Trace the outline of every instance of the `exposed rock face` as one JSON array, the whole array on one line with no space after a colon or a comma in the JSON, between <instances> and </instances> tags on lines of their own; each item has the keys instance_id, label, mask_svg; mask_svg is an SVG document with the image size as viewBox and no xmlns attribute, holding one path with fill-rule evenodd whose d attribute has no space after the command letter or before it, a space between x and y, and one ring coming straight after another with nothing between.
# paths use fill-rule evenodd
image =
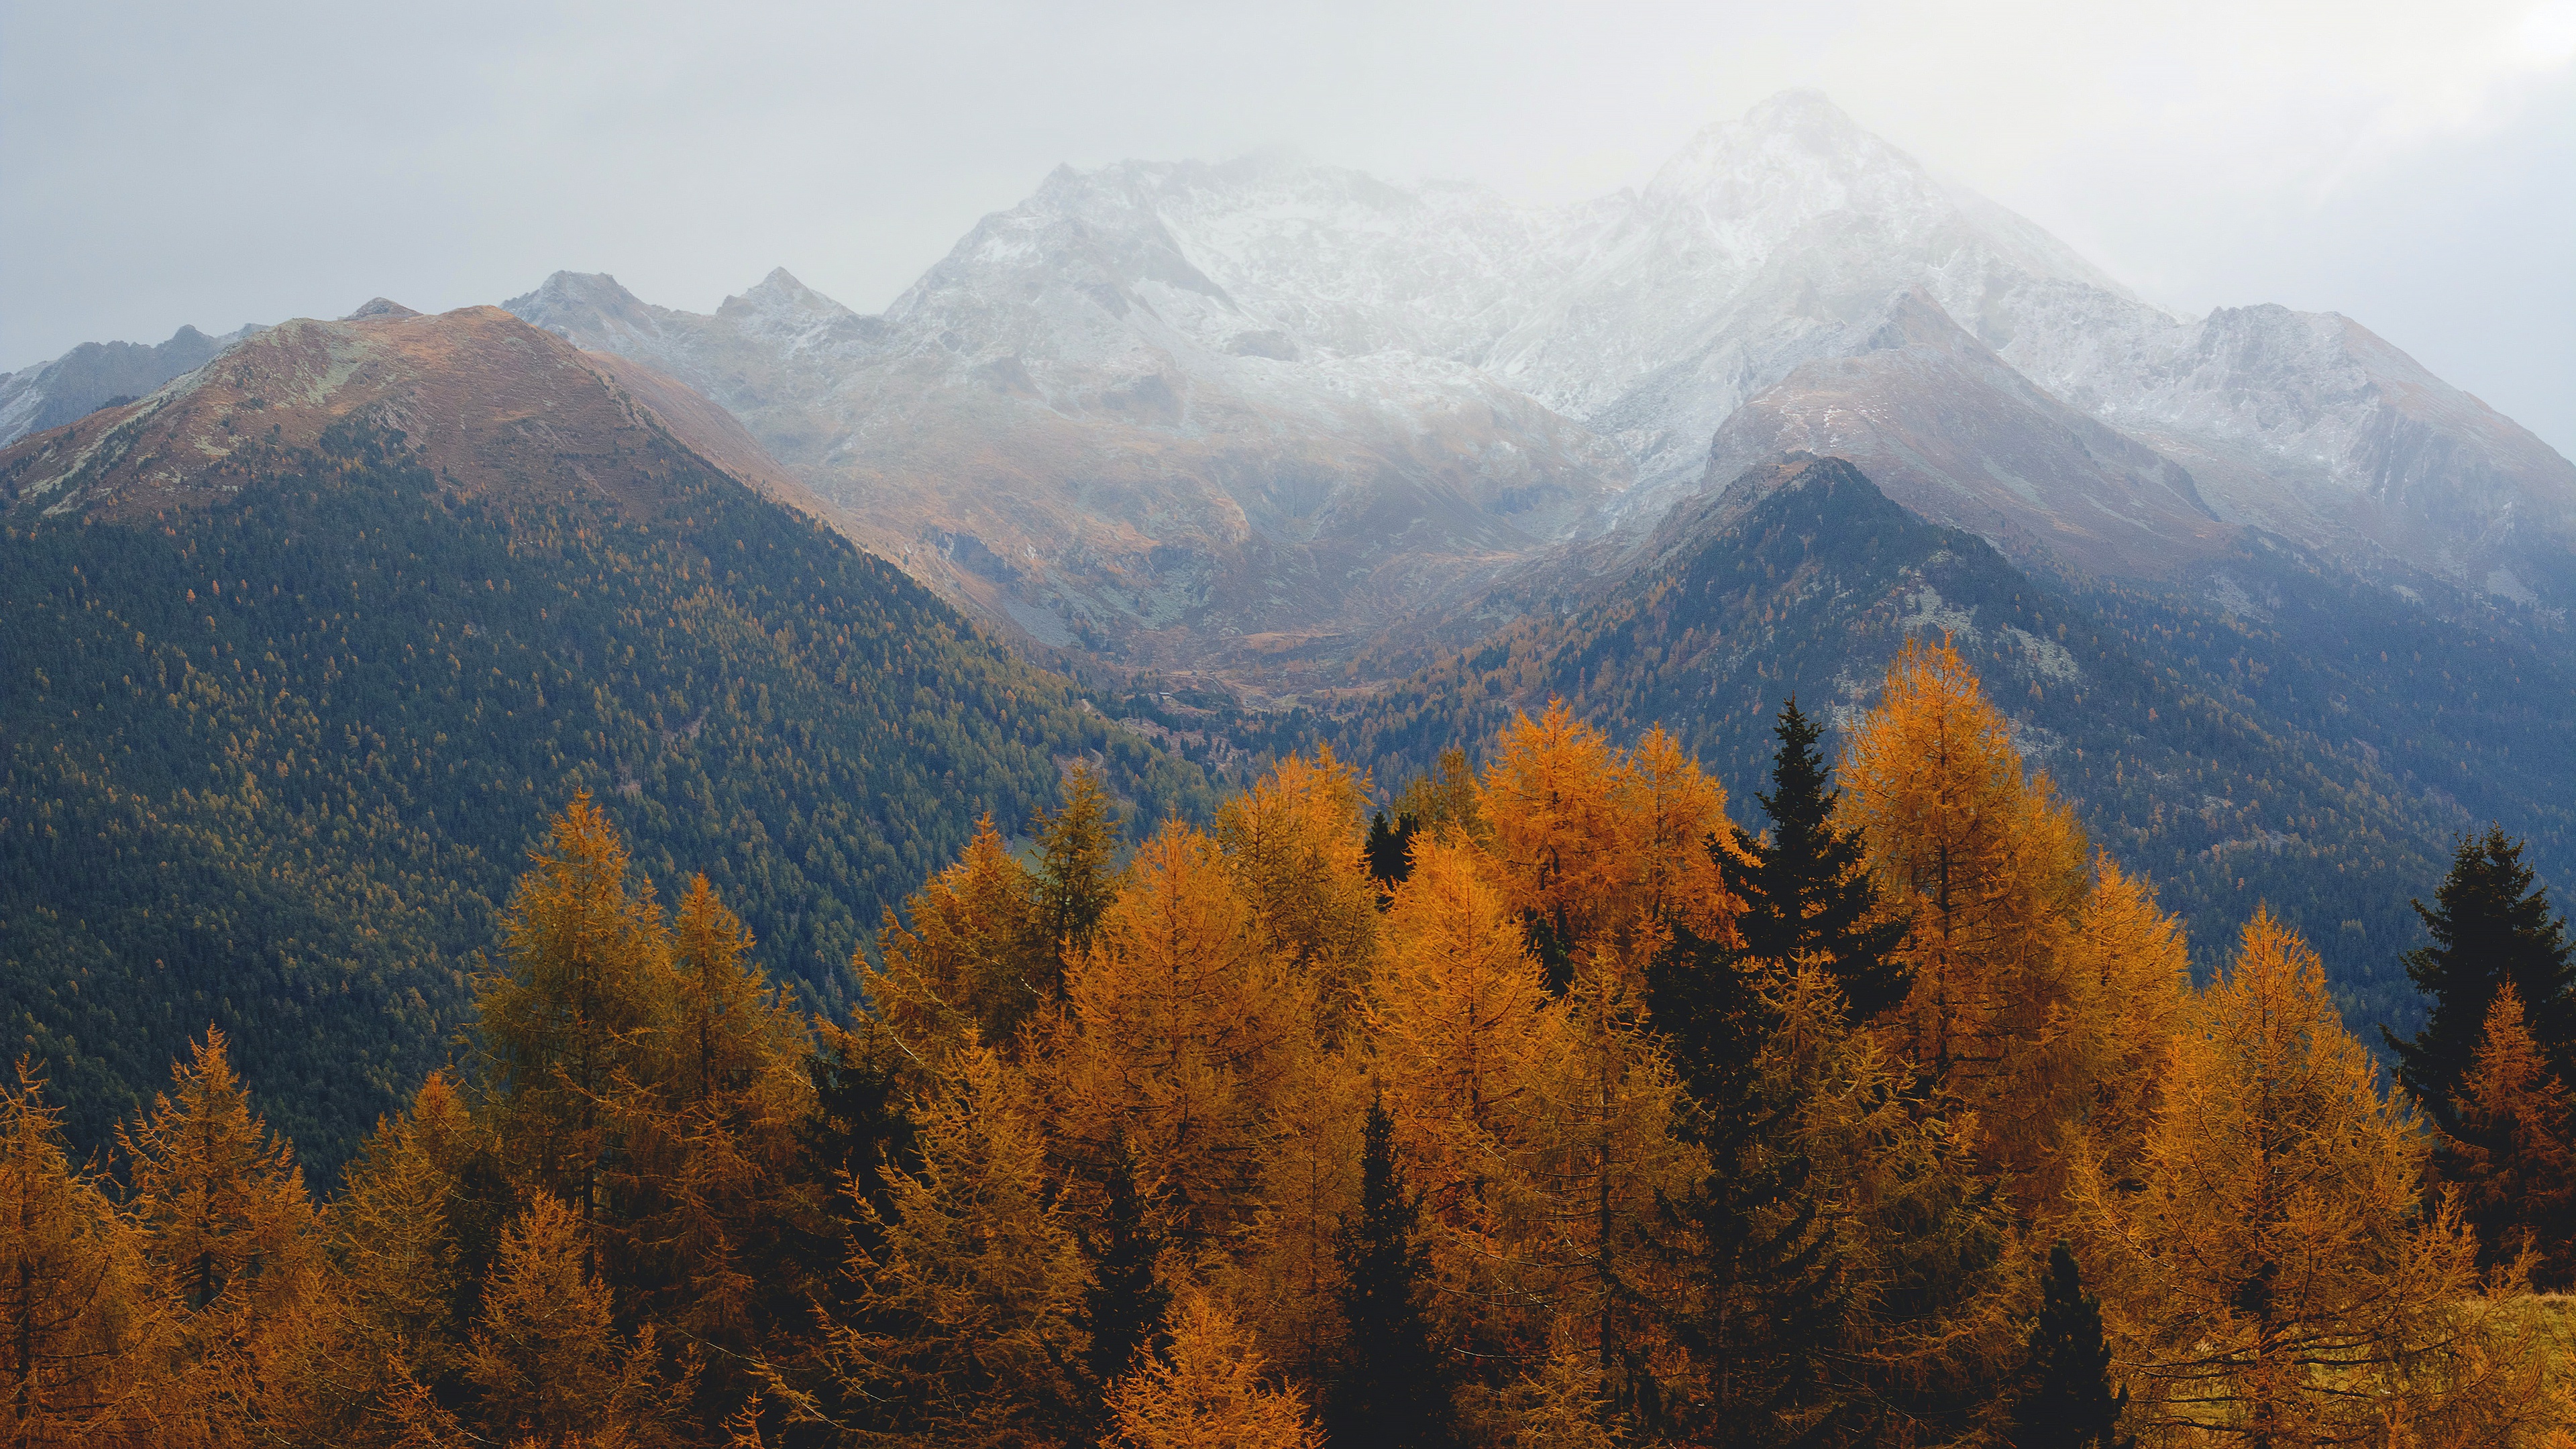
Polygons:
<instances>
[{"instance_id":1,"label":"exposed rock face","mask_svg":"<svg viewBox=\"0 0 2576 1449\"><path fill-rule=\"evenodd\" d=\"M1980 534L2021 555L2047 555L2093 571L2133 577L2154 575L2224 548L2236 533L2200 495L2191 473L2156 450L2070 407L2015 371L1918 289L1898 294L1876 325L1863 328L1833 356L1809 360L1737 409L1719 429L1710 450L1706 486L1731 505L1749 501L1769 485L1757 465L1789 452L1836 456L1855 462L1891 498L1927 520Z\"/></svg>"},{"instance_id":2,"label":"exposed rock face","mask_svg":"<svg viewBox=\"0 0 2576 1449\"><path fill-rule=\"evenodd\" d=\"M467 494L604 495L620 507L649 517L660 505L657 481L674 462L692 454L795 506L821 511L804 489L775 467L732 419L640 363L592 356L495 308L475 306L428 318L401 308L353 321L293 320L244 340L207 365L133 402L106 408L0 451L0 506L52 514L126 518L163 509L201 507L230 495L281 451L331 447L336 425L356 421L399 433L452 486Z\"/></svg>"},{"instance_id":3,"label":"exposed rock face","mask_svg":"<svg viewBox=\"0 0 2576 1449\"><path fill-rule=\"evenodd\" d=\"M1626 556L1573 543L1607 534L1633 548L1667 511L1784 449L1849 452L1909 507L2077 569L2158 576L2205 555L2238 526L2266 528L2353 565L2405 564L2518 597L2576 603L2576 466L2346 319L2255 307L2184 320L2140 300L2029 222L1943 181L1814 94L1797 91L1698 135L1644 188L1557 210L1519 207L1473 185L1392 186L1353 172L1262 156L1224 165L1136 163L1052 175L1026 203L986 219L882 316L861 316L778 273L707 317L648 307L606 278L560 274L508 307L583 346L652 362L723 403L860 538L956 596L1042 640L1159 662L1227 663L1287 641L1315 643L1466 596L1505 566Z\"/></svg>"},{"instance_id":4,"label":"exposed rock face","mask_svg":"<svg viewBox=\"0 0 2576 1449\"><path fill-rule=\"evenodd\" d=\"M0 376L0 448L30 433L55 427L84 416L115 398L138 398L199 367L233 343L260 330L255 323L216 338L184 325L165 343L150 345L123 342L85 343L53 361Z\"/></svg>"}]
</instances>

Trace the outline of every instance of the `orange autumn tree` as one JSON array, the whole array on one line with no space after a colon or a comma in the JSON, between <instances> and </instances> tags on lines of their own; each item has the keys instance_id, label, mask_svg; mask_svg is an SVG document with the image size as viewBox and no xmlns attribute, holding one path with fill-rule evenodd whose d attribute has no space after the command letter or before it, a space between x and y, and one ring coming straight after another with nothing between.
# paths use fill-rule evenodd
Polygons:
<instances>
[{"instance_id":1,"label":"orange autumn tree","mask_svg":"<svg viewBox=\"0 0 2576 1449\"><path fill-rule=\"evenodd\" d=\"M2485 1019L2483 1036L2456 1102L2457 1136L2442 1144L2443 1177L2458 1185L2466 1217L2478 1231L2484 1261L2499 1264L2528 1251L2534 1285L2549 1291L2564 1291L2576 1277L2576 1105L2530 1034L2518 990L2509 981L2499 988Z\"/></svg>"},{"instance_id":2,"label":"orange autumn tree","mask_svg":"<svg viewBox=\"0 0 2576 1449\"><path fill-rule=\"evenodd\" d=\"M2233 1442L2272 1446L2374 1442L2390 1415L2400 1415L2427 1442L2505 1442L2517 1418L2527 1427L2541 1414L2538 1370L2496 1295L2515 1286L2510 1279L2481 1283L2474 1239L2451 1200L2427 1205L2422 1180L2429 1144L2409 1113L2383 1095L2371 1057L2340 1023L2314 951L2267 913L2257 912L2228 971L2192 1001L2171 1044L2161 1097L2130 1187L2095 1170L2078 1175L2076 1221L2103 1294L2119 1372L2132 1384L2131 1424L2181 1442Z\"/></svg>"},{"instance_id":3,"label":"orange autumn tree","mask_svg":"<svg viewBox=\"0 0 2576 1449\"><path fill-rule=\"evenodd\" d=\"M210 1028L187 1063L174 1063L172 1084L137 1122L118 1129L118 1142L130 1162L131 1209L146 1257L161 1289L172 1301L182 1386L219 1435L301 1417L309 1379L302 1356L316 1344L324 1293L321 1223L289 1144L272 1133L251 1108L220 1031Z\"/></svg>"},{"instance_id":4,"label":"orange autumn tree","mask_svg":"<svg viewBox=\"0 0 2576 1449\"><path fill-rule=\"evenodd\" d=\"M1115 1431L1104 1443L1114 1449L1322 1449L1322 1435L1307 1422L1302 1396L1292 1389L1283 1391L1266 1382L1265 1365L1248 1336L1205 1291L1193 1291L1176 1302L1170 1346L1117 1385L1110 1402Z\"/></svg>"},{"instance_id":5,"label":"orange autumn tree","mask_svg":"<svg viewBox=\"0 0 2576 1449\"><path fill-rule=\"evenodd\" d=\"M641 1077L623 1079L609 1119L618 1152L606 1174L615 1210L604 1232L612 1274L630 1309L658 1323L714 1360L700 1376L705 1418L717 1420L757 1386L743 1370L768 1330L809 1312L803 1286L821 1275L819 1266L799 1271L787 1250L828 1213L827 1190L801 1168L802 1136L815 1101L807 1063L815 1045L806 1020L750 957L751 941L737 917L717 899L705 874L698 874L681 897L670 931L667 1016L646 1038Z\"/></svg>"},{"instance_id":6,"label":"orange autumn tree","mask_svg":"<svg viewBox=\"0 0 2576 1449\"><path fill-rule=\"evenodd\" d=\"M1311 759L1294 753L1217 810L1213 835L1270 948L1311 980L1331 1026L1343 1021L1356 1002L1374 955L1378 924L1376 887L1362 858L1367 777L1338 762L1327 745Z\"/></svg>"},{"instance_id":7,"label":"orange autumn tree","mask_svg":"<svg viewBox=\"0 0 2576 1449\"><path fill-rule=\"evenodd\" d=\"M504 921L507 970L482 980L478 998L486 1089L493 1097L513 1170L560 1198L590 1230L600 1224L608 1209L604 1162L612 1154L616 1103L649 1076L672 987L669 937L649 882L631 878L628 846L585 791L552 823L547 841L515 888ZM596 1240L585 1235L585 1252L596 1252Z\"/></svg>"},{"instance_id":8,"label":"orange autumn tree","mask_svg":"<svg viewBox=\"0 0 2576 1449\"><path fill-rule=\"evenodd\" d=\"M1491 1344L1545 1345L1549 1321L1527 1310L1530 1282L1546 1259L1551 1203L1538 1156L1561 1120L1554 1094L1575 1072L1568 1010L1548 993L1544 974L1496 888L1479 874L1477 853L1461 836L1417 838L1409 878L1398 887L1387 921L1389 951L1368 1011L1374 1073L1396 1125L1409 1179L1423 1198L1435 1270L1447 1286L1442 1298L1469 1338Z\"/></svg>"},{"instance_id":9,"label":"orange autumn tree","mask_svg":"<svg viewBox=\"0 0 2576 1449\"><path fill-rule=\"evenodd\" d=\"M1166 1194L1176 1232L1193 1245L1218 1242L1249 1221L1273 1139L1271 1117L1281 1092L1313 1045L1314 1013L1298 973L1266 938L1213 840L1196 828L1172 821L1140 847L1084 954L1067 975L1065 1011L1049 1035L1040 1072L1049 1088L1058 1144L1084 1180L1094 1180L1124 1142L1140 1177Z\"/></svg>"},{"instance_id":10,"label":"orange autumn tree","mask_svg":"<svg viewBox=\"0 0 2576 1449\"><path fill-rule=\"evenodd\" d=\"M147 1443L163 1432L176 1439L200 1430L170 1374L170 1317L166 1298L156 1291L135 1223L117 1205L99 1171L74 1165L66 1149L58 1111L43 1102L44 1079L22 1058L13 1086L0 1085L0 1424L8 1443L43 1448L86 1444Z\"/></svg>"},{"instance_id":11,"label":"orange autumn tree","mask_svg":"<svg viewBox=\"0 0 2576 1449\"><path fill-rule=\"evenodd\" d=\"M906 901L905 920L888 911L878 934L880 965L854 960L877 1019L917 1053L933 1058L961 1044L970 1029L982 1040L1009 1052L1018 1027L1049 1000L1059 968L1052 963L1053 945L1042 939L1036 881L1012 856L987 812L959 860L936 874Z\"/></svg>"},{"instance_id":12,"label":"orange autumn tree","mask_svg":"<svg viewBox=\"0 0 2576 1449\"><path fill-rule=\"evenodd\" d=\"M1886 908L1910 922L1900 951L1914 979L1909 998L1880 1022L1892 1049L1982 1117L1986 1150L2000 1163L2027 1173L2058 1146L2059 1125L2073 1115L2073 1075L2063 1058L2069 1044L2094 1028L2081 1019L2094 997L2074 957L2090 880L2082 831L2043 773L2027 776L2006 722L1948 638L1936 646L1910 640L1889 666L1881 702L1850 735L1840 770L1840 824L1859 831Z\"/></svg>"}]
</instances>

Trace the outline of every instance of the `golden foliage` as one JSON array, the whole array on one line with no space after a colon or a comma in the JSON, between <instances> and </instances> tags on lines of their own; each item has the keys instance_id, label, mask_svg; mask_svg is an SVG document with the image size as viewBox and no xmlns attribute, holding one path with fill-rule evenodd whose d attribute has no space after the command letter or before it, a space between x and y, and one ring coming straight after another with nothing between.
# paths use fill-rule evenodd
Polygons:
<instances>
[{"instance_id":1,"label":"golden foliage","mask_svg":"<svg viewBox=\"0 0 2576 1449\"><path fill-rule=\"evenodd\" d=\"M877 938L882 968L856 962L878 1019L916 1052L933 1058L961 1044L970 1028L986 1042L1007 1046L1017 1028L1036 1010L1055 971L1033 972L1030 962L1052 954L1053 947L1041 939L1034 880L1011 855L987 812L959 860L931 878L908 902L908 927L889 912Z\"/></svg>"},{"instance_id":2,"label":"golden foliage","mask_svg":"<svg viewBox=\"0 0 2576 1449\"><path fill-rule=\"evenodd\" d=\"M895 1175L889 1206L859 1205L882 1237L881 1249L855 1252L847 1268L858 1287L850 1315L831 1327L826 1348L843 1380L876 1405L891 1427L931 1443L998 1445L1043 1442L1037 1420L1072 1397L1066 1368L1076 1354L1075 1312L1083 1283L1083 1267L1057 1206L1047 1201L1043 1138L1014 1075L992 1050L971 1044L953 1055L934 1093L920 1104L922 1152L918 1171ZM827 1418L807 1401L809 1417Z\"/></svg>"},{"instance_id":3,"label":"golden foliage","mask_svg":"<svg viewBox=\"0 0 2576 1449\"><path fill-rule=\"evenodd\" d=\"M1274 1389L1263 1381L1264 1362L1232 1319L1205 1291L1185 1292L1174 1305L1170 1347L1117 1385L1110 1402L1115 1429L1104 1444L1132 1449L1322 1449L1322 1435L1306 1423L1303 1400L1292 1390Z\"/></svg>"},{"instance_id":4,"label":"golden foliage","mask_svg":"<svg viewBox=\"0 0 2576 1449\"><path fill-rule=\"evenodd\" d=\"M43 1102L43 1081L22 1058L14 1086L0 1086L0 1420L9 1443L34 1448L181 1438L204 1429L190 1412L194 1406L164 1371L172 1327L164 1298L155 1292L135 1223L116 1205L97 1171L74 1167L64 1148L58 1112Z\"/></svg>"},{"instance_id":5,"label":"golden foliage","mask_svg":"<svg viewBox=\"0 0 2576 1449\"><path fill-rule=\"evenodd\" d=\"M2075 1189L2139 1422L2164 1434L2286 1445L2362 1442L2390 1412L2401 1412L2422 1432L2467 1413L2531 1402L2538 1383L2525 1358L2490 1332L2501 1323L2475 1269L2475 1243L2451 1200L2423 1208L2424 1133L2380 1092L2373 1062L2336 1016L2316 954L2268 913L2257 912L2227 973L2194 999L2170 1045L2163 1090L2131 1186L2087 1172Z\"/></svg>"},{"instance_id":6,"label":"golden foliage","mask_svg":"<svg viewBox=\"0 0 2576 1449\"><path fill-rule=\"evenodd\" d=\"M1121 1137L1136 1160L1138 1175L1169 1203L1175 1227L1193 1246L1224 1240L1248 1222L1274 1135L1271 1115L1303 1056L1316 1048L1306 982L1266 938L1213 840L1193 827L1171 822L1140 847L1085 956L1068 974L1066 1015L1047 1066L1057 1130L1069 1150L1086 1163L1101 1164Z\"/></svg>"}]
</instances>

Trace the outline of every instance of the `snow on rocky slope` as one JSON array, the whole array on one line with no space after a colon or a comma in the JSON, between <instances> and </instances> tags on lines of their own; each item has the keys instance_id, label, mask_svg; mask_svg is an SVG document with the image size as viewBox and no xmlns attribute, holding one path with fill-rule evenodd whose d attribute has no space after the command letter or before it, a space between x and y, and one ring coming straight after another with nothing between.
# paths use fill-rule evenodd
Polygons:
<instances>
[{"instance_id":1,"label":"snow on rocky slope","mask_svg":"<svg viewBox=\"0 0 2576 1449\"><path fill-rule=\"evenodd\" d=\"M648 307L606 278L559 274L509 308L579 343L649 361L722 401L864 541L1042 640L1168 663L1219 662L1367 628L1584 534L1640 537L1676 502L1730 481L1760 447L1847 449L1909 508L2079 568L2150 577L2205 553L2241 525L2268 529L2355 565L2417 567L2515 598L2575 603L2576 465L2346 318L2257 306L2185 320L2141 300L2030 223L1942 179L1811 92L1788 92L1694 138L1644 187L1567 208L1526 208L1462 183L1402 185L1279 157L1057 171L1022 205L987 218L882 316L861 316L777 273L707 317Z\"/></svg>"}]
</instances>

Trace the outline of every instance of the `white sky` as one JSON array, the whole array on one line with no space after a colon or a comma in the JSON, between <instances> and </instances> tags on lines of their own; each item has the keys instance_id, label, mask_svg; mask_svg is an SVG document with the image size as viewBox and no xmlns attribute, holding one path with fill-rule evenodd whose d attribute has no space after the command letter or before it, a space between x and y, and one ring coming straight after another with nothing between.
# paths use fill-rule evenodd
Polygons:
<instances>
[{"instance_id":1,"label":"white sky","mask_svg":"<svg viewBox=\"0 0 2576 1449\"><path fill-rule=\"evenodd\" d=\"M2047 227L2149 296L2185 310L2264 301L2346 312L2576 455L2576 0L2074 3L1322 3L784 5L681 3L139 3L0 0L0 367L25 366L89 339L160 340L176 327L344 313L379 292L425 311L513 296L557 268L611 271L646 300L703 311L779 264L854 307L882 307L984 214L1014 204L1059 162L1222 157L1269 145L1399 178L1465 175L1529 199L1566 200L1640 182L1692 132L1789 85L1818 86L1872 130Z\"/></svg>"}]
</instances>

